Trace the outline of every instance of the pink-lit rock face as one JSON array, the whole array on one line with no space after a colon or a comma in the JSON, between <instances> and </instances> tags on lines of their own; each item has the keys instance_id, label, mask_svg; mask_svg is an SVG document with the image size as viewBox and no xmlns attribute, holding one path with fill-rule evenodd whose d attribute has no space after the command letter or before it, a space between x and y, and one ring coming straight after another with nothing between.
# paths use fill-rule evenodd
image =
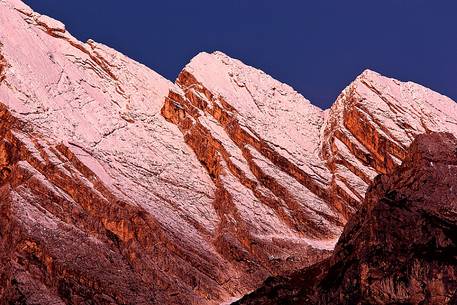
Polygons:
<instances>
[{"instance_id":1,"label":"pink-lit rock face","mask_svg":"<svg viewBox=\"0 0 457 305\"><path fill-rule=\"evenodd\" d=\"M341 206L345 214L351 214L356 210L364 196L367 186L377 174L388 173L404 159L406 150L417 135L434 131L439 132L446 131L457 135L457 105L454 101L427 88L411 82L404 83L390 78L384 77L374 72L367 70L343 91L334 104L328 111L325 125L322 131L323 138L321 155L327 162L328 167L332 173L331 193L335 196L334 201L337 206Z\"/></svg>"},{"instance_id":2,"label":"pink-lit rock face","mask_svg":"<svg viewBox=\"0 0 457 305\"><path fill-rule=\"evenodd\" d=\"M59 22L36 14L19 2L2 1L0 5L0 33L3 79L0 85L2 155L2 212L2 240L9 252L2 251L0 298L4 300L18 300L22 298L42 304L75 302L88 298L97 303L137 304L168 303L197 304L212 303L243 291L237 270L218 253L212 241L221 218L214 207L215 188L208 174L185 143L180 130L161 116L160 109L169 90L177 87L156 73L107 47L93 42L81 43L74 39Z\"/></svg>"},{"instance_id":3,"label":"pink-lit rock face","mask_svg":"<svg viewBox=\"0 0 457 305\"><path fill-rule=\"evenodd\" d=\"M32 304L80 304L86 299L95 304L218 304L240 296L253 288L268 276L308 266L330 255L347 219L358 207L369 183L376 174L388 171L404 157L404 151L416 134L432 130L455 131L456 106L454 102L419 85L403 83L367 71L345 90L330 110L322 111L288 86L257 70L219 52L199 54L185 67L174 84L148 68L101 44L91 41L82 44L70 35L61 22L34 12L19 0L2 0L0 4L0 243L3 250L0 254L0 302L24 302Z\"/></svg>"}]
</instances>

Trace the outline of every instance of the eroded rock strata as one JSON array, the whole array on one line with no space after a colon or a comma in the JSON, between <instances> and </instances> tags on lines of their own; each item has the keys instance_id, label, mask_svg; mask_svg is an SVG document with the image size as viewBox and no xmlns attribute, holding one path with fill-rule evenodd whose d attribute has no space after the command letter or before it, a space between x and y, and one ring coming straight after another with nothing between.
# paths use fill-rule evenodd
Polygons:
<instances>
[{"instance_id":1,"label":"eroded rock strata","mask_svg":"<svg viewBox=\"0 0 457 305\"><path fill-rule=\"evenodd\" d=\"M405 154L403 163L389 174L377 176L368 191L363 205L348 223L331 257L313 266L286 277L273 278L267 281L264 286L235 304L401 304L457 304L457 212L457 139L450 133L432 133L418 136Z\"/></svg>"},{"instance_id":2,"label":"eroded rock strata","mask_svg":"<svg viewBox=\"0 0 457 305\"><path fill-rule=\"evenodd\" d=\"M324 111L314 106L290 87L251 67L220 52L198 54L182 71L175 83L108 47L90 40L85 43L76 40L59 21L34 12L19 0L0 0L0 245L0 304L219 304L240 296L258 286L266 277L306 267L329 256L347 220L359 207L369 183L379 173L389 172L405 158L405 152L415 135L431 130L456 132L457 105L451 100L414 83L402 83L367 70L344 91L331 109Z\"/></svg>"}]
</instances>

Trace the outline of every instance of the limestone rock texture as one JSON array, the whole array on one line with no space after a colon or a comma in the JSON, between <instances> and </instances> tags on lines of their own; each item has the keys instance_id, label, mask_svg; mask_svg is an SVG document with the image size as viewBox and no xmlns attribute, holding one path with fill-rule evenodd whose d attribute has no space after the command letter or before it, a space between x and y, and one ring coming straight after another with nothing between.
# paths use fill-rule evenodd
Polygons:
<instances>
[{"instance_id":1,"label":"limestone rock texture","mask_svg":"<svg viewBox=\"0 0 457 305\"><path fill-rule=\"evenodd\" d=\"M457 134L457 107L454 101L417 84L400 82L367 70L345 89L331 108L324 111L313 105L293 89L262 72L220 52L198 54L182 71L174 83L107 46L93 41L81 42L72 36L61 22L37 13L19 0L0 0L0 250L0 304L218 304L230 302L257 287L266 278L307 267L329 257L347 221L360 207L367 187L377 174L390 173L406 156L406 150L416 135L433 131L446 131Z\"/></svg>"},{"instance_id":2,"label":"limestone rock texture","mask_svg":"<svg viewBox=\"0 0 457 305\"><path fill-rule=\"evenodd\" d=\"M373 71L365 70L355 81L345 88L332 107L328 110L328 114L323 132L323 142L321 154L332 174L331 193L336 196L334 204L342 210L344 215L351 215L357 210L368 186L376 175L388 173L404 159L407 149L417 135L432 132L449 132L457 135L457 104L452 100L420 85L410 82L405 83L391 78L384 77Z\"/></svg>"},{"instance_id":3,"label":"limestone rock texture","mask_svg":"<svg viewBox=\"0 0 457 305\"><path fill-rule=\"evenodd\" d=\"M431 304L457 304L457 170L457 138L449 133L431 133L418 136L405 153L404 162L389 174L378 176L368 190L363 205L347 224L332 256L324 261L288 276L269 279L263 287L235 304Z\"/></svg>"}]
</instances>

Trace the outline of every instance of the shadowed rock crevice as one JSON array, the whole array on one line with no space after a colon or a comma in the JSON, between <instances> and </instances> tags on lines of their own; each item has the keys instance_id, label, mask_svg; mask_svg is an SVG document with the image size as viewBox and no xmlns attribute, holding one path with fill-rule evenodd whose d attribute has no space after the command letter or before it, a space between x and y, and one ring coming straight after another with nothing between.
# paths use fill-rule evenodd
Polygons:
<instances>
[{"instance_id":1,"label":"shadowed rock crevice","mask_svg":"<svg viewBox=\"0 0 457 305\"><path fill-rule=\"evenodd\" d=\"M2 54L1 53L1 43L0 46L0 82L1 82L5 79L6 69L7 64Z\"/></svg>"}]
</instances>

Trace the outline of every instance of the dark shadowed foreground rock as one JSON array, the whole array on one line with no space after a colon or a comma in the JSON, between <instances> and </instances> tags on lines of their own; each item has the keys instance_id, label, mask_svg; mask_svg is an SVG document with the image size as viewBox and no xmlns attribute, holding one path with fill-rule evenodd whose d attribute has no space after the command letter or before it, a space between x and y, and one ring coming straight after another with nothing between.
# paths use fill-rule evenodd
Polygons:
<instances>
[{"instance_id":1,"label":"dark shadowed foreground rock","mask_svg":"<svg viewBox=\"0 0 457 305\"><path fill-rule=\"evenodd\" d=\"M334 254L328 259L318 264L287 277L269 279L264 286L235 304L242 305L297 304L457 304L457 296L455 292L457 288L457 139L449 133L432 133L418 136L411 146L402 165L395 169L392 174L378 176L368 191L362 208L348 223L336 247Z\"/></svg>"}]
</instances>

